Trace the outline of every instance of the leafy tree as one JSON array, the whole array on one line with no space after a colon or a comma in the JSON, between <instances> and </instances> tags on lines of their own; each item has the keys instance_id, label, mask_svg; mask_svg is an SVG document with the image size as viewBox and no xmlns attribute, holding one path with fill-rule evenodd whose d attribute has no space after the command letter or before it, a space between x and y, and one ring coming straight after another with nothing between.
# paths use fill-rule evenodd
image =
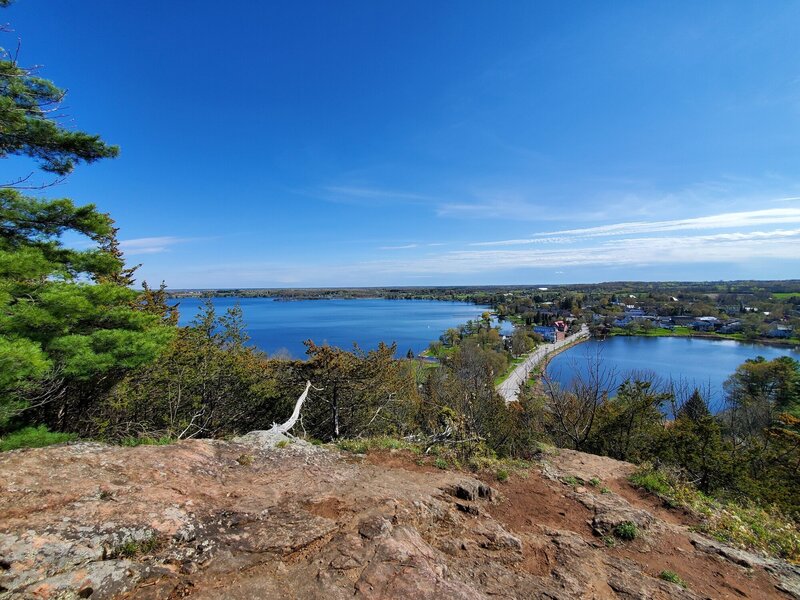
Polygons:
<instances>
[{"instance_id":1,"label":"leafy tree","mask_svg":"<svg viewBox=\"0 0 800 600\"><path fill-rule=\"evenodd\" d=\"M302 383L294 363L279 364L269 361L263 353L247 345L241 321L241 311L234 307L219 317L210 301L203 305L192 326L178 329L177 334L165 352L155 361L128 373L90 412L90 432L112 440L135 436L182 438L217 436L269 428L273 422L284 420L291 411L293 391Z\"/></svg>"},{"instance_id":2,"label":"leafy tree","mask_svg":"<svg viewBox=\"0 0 800 600\"><path fill-rule=\"evenodd\" d=\"M625 380L619 387L615 397L603 403L597 413L595 425L589 440L589 448L596 453L607 455L620 460L639 462L651 456L654 443L664 431L662 408L669 398L669 394L656 391L653 381L641 378Z\"/></svg>"},{"instance_id":3,"label":"leafy tree","mask_svg":"<svg viewBox=\"0 0 800 600\"><path fill-rule=\"evenodd\" d=\"M371 434L404 433L412 430L419 402L413 366L410 362L394 360L396 346L381 344L374 350L364 352L357 348L352 353L327 345L318 346L310 340L306 342L309 359L303 366L303 375L314 383L315 388L304 408L303 425L307 432L317 438L327 440Z\"/></svg>"},{"instance_id":4,"label":"leafy tree","mask_svg":"<svg viewBox=\"0 0 800 600\"><path fill-rule=\"evenodd\" d=\"M548 425L554 441L557 445L568 446L577 450L584 450L594 430L596 417L601 406L607 399L608 391L615 378L615 373L604 368L598 356L587 358L586 369L575 368L575 377L567 389L562 389L557 382L547 376L543 379L546 402Z\"/></svg>"},{"instance_id":5,"label":"leafy tree","mask_svg":"<svg viewBox=\"0 0 800 600\"><path fill-rule=\"evenodd\" d=\"M511 351L514 356L519 356L528 352L532 349L534 345L533 341L524 327L515 327L511 340Z\"/></svg>"},{"instance_id":6,"label":"leafy tree","mask_svg":"<svg viewBox=\"0 0 800 600\"><path fill-rule=\"evenodd\" d=\"M726 413L731 431L735 436L744 441L759 437L764 430L771 425L778 415L784 412L794 413L800 410L800 363L789 357L781 357L768 361L760 356L743 362L724 384L726 395Z\"/></svg>"}]
</instances>

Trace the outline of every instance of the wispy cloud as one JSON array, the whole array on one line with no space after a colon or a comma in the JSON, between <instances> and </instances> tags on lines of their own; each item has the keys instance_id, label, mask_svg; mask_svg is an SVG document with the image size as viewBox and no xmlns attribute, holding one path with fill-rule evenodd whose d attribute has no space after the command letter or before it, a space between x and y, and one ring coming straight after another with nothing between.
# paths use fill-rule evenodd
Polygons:
<instances>
[{"instance_id":1,"label":"wispy cloud","mask_svg":"<svg viewBox=\"0 0 800 600\"><path fill-rule=\"evenodd\" d=\"M150 237L125 240L120 241L120 248L127 256L146 254L153 254L168 251L170 247L180 243L188 241L186 238L181 238L170 236L162 236L160 237Z\"/></svg>"},{"instance_id":2,"label":"wispy cloud","mask_svg":"<svg viewBox=\"0 0 800 600\"><path fill-rule=\"evenodd\" d=\"M385 272L403 272L470 273L500 271L524 268L560 268L574 266L641 266L663 264L742 263L765 259L799 260L800 254L800 229L785 230L691 236L647 237L604 241L587 247L563 249L485 250L469 250L455 251L419 260L413 263L387 262L380 263L380 269Z\"/></svg>"},{"instance_id":3,"label":"wispy cloud","mask_svg":"<svg viewBox=\"0 0 800 600\"><path fill-rule=\"evenodd\" d=\"M370 281L395 282L410 281L423 278L476 277L524 271L549 273L583 267L594 269L600 274L604 268L646 268L670 265L678 269L683 265L743 265L774 264L778 261L800 262L800 228L783 228L772 230L716 233L697 235L636 237L622 239L608 238L592 238L588 246L551 246L516 249L465 249L427 254L412 261L399 258L343 263L255 263L207 264L182 272L180 276L188 278L186 285L196 285L197 277L203 277L210 287L223 287L231 285L260 286L285 285L355 285Z\"/></svg>"},{"instance_id":4,"label":"wispy cloud","mask_svg":"<svg viewBox=\"0 0 800 600\"><path fill-rule=\"evenodd\" d=\"M313 195L330 202L368 206L383 206L389 204L417 204L435 202L435 198L424 194L387 188L371 186L344 186L330 185L319 188Z\"/></svg>"},{"instance_id":5,"label":"wispy cloud","mask_svg":"<svg viewBox=\"0 0 800 600\"><path fill-rule=\"evenodd\" d=\"M411 249L419 247L419 244L414 243L410 244L394 246L385 246L379 247L379 250L400 250Z\"/></svg>"},{"instance_id":6,"label":"wispy cloud","mask_svg":"<svg viewBox=\"0 0 800 600\"><path fill-rule=\"evenodd\" d=\"M800 208L775 208L753 211L733 212L693 218L659 221L639 221L618 223L592 227L539 233L529 239L513 239L473 243L472 246L506 246L549 243L562 243L576 239L644 234L686 230L699 230L741 228L765 225L800 223Z\"/></svg>"}]
</instances>

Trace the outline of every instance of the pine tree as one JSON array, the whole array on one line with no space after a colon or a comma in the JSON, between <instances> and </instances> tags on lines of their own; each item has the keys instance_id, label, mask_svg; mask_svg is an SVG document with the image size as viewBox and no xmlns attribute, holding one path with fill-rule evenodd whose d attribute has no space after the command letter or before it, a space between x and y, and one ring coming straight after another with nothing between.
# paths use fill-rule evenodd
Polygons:
<instances>
[{"instance_id":1,"label":"pine tree","mask_svg":"<svg viewBox=\"0 0 800 600\"><path fill-rule=\"evenodd\" d=\"M706 402L702 397L698 389L696 387L691 396L679 410L677 416L687 418L696 423L702 419L711 415Z\"/></svg>"}]
</instances>

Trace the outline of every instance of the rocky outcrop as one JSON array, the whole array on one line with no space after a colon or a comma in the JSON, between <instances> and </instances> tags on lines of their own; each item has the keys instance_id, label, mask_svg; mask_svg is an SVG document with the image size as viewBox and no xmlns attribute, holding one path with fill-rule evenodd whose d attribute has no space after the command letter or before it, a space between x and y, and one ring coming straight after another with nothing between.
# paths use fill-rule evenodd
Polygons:
<instances>
[{"instance_id":1,"label":"rocky outcrop","mask_svg":"<svg viewBox=\"0 0 800 600\"><path fill-rule=\"evenodd\" d=\"M194 440L163 447L123 448L84 443L4 453L0 457L0 598L278 598L401 598L405 599L484 598L786 598L797 592L797 576L792 566L733 551L663 520L652 507L627 500L621 493L563 484L564 477L581 467L584 479L600 474L608 484L621 489L629 465L570 452L549 457L547 467L516 475L504 483L420 464L412 454L384 452L362 458L297 442L276 444L275 435L252 434L231 442ZM617 524L634 522L642 534L637 540L609 542ZM688 589L658 578L662 569L676 570L688 583Z\"/></svg>"}]
</instances>

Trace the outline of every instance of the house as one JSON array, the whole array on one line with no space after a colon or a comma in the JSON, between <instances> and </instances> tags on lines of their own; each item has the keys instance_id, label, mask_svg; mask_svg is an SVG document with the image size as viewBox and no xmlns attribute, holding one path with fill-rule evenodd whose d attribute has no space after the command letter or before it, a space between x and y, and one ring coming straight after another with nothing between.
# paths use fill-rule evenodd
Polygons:
<instances>
[{"instance_id":1,"label":"house","mask_svg":"<svg viewBox=\"0 0 800 600\"><path fill-rule=\"evenodd\" d=\"M559 320L554 323L556 329L555 334L555 341L563 341L565 338L569 328L569 326L564 320Z\"/></svg>"},{"instance_id":2,"label":"house","mask_svg":"<svg viewBox=\"0 0 800 600\"><path fill-rule=\"evenodd\" d=\"M557 331L555 327L545 326L533 326L533 332L541 336L545 341L550 342L556 342L556 333Z\"/></svg>"},{"instance_id":3,"label":"house","mask_svg":"<svg viewBox=\"0 0 800 600\"><path fill-rule=\"evenodd\" d=\"M671 330L674 328L673 320L669 317L656 317L653 322L659 327Z\"/></svg>"},{"instance_id":4,"label":"house","mask_svg":"<svg viewBox=\"0 0 800 600\"><path fill-rule=\"evenodd\" d=\"M713 331L715 327L715 323L710 321L702 320L699 318L691 323L690 326L693 329L697 331L706 332Z\"/></svg>"},{"instance_id":5,"label":"house","mask_svg":"<svg viewBox=\"0 0 800 600\"><path fill-rule=\"evenodd\" d=\"M784 339L792 337L793 329L791 326L778 325L768 331L766 335L771 338L782 338Z\"/></svg>"},{"instance_id":6,"label":"house","mask_svg":"<svg viewBox=\"0 0 800 600\"><path fill-rule=\"evenodd\" d=\"M741 321L734 320L725 324L717 330L718 333L727 334L736 333L742 331L742 325Z\"/></svg>"}]
</instances>

